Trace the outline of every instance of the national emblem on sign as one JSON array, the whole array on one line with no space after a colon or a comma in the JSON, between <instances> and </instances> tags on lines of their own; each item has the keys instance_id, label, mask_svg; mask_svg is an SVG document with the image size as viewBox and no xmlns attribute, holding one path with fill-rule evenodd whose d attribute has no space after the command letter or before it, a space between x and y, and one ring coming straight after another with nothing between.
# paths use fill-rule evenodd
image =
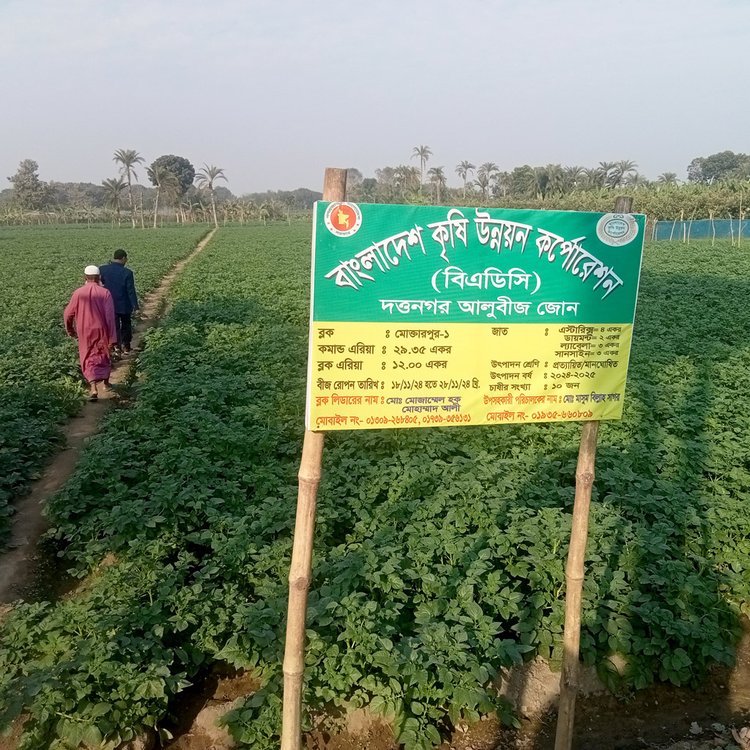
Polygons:
<instances>
[{"instance_id":1,"label":"national emblem on sign","mask_svg":"<svg viewBox=\"0 0 750 750\"><path fill-rule=\"evenodd\" d=\"M609 213L602 216L599 220L596 227L596 232L599 239L605 244L614 247L620 247L629 243L635 239L638 234L638 225L634 217L629 214Z\"/></svg>"},{"instance_id":2,"label":"national emblem on sign","mask_svg":"<svg viewBox=\"0 0 750 750\"><path fill-rule=\"evenodd\" d=\"M356 204L348 203L332 203L327 207L324 217L325 224L331 233L339 237L348 237L353 235L360 229L362 222L362 215L360 209Z\"/></svg>"}]
</instances>

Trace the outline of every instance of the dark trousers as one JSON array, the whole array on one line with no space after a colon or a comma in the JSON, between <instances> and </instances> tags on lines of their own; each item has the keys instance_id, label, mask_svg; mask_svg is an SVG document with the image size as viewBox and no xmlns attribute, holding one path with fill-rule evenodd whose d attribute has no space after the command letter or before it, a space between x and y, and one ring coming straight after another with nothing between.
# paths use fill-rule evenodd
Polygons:
<instances>
[{"instance_id":1,"label":"dark trousers","mask_svg":"<svg viewBox=\"0 0 750 750\"><path fill-rule=\"evenodd\" d=\"M118 346L122 348L129 349L131 345L132 335L132 331L131 314L116 314L116 327Z\"/></svg>"}]
</instances>

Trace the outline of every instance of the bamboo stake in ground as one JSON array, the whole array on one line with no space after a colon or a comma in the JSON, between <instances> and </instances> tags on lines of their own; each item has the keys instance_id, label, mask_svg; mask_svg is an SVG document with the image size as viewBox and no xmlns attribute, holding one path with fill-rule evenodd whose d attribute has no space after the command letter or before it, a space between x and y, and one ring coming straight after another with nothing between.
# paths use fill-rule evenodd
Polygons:
<instances>
[{"instance_id":1,"label":"bamboo stake in ground","mask_svg":"<svg viewBox=\"0 0 750 750\"><path fill-rule=\"evenodd\" d=\"M562 670L555 750L567 750L571 748L578 683L581 613L585 550L587 538L590 502L595 472L595 459L599 422L594 421L583 424L576 474L576 485L570 544L566 568L566 588L563 665Z\"/></svg>"},{"instance_id":2,"label":"bamboo stake in ground","mask_svg":"<svg viewBox=\"0 0 750 750\"><path fill-rule=\"evenodd\" d=\"M743 205L742 207L744 192L740 190L739 211L738 239L738 247L742 246L741 245L743 225Z\"/></svg>"},{"instance_id":3,"label":"bamboo stake in ground","mask_svg":"<svg viewBox=\"0 0 750 750\"><path fill-rule=\"evenodd\" d=\"M556 733L555 750L571 750L578 685L581 617L585 554L587 539L590 503L595 473L595 461L599 421L585 422L582 429L576 472L576 485L569 551L566 566L566 591L563 662L560 686L560 700ZM614 213L630 213L632 208L632 198L618 197L615 202Z\"/></svg>"},{"instance_id":4,"label":"bamboo stake in ground","mask_svg":"<svg viewBox=\"0 0 750 750\"><path fill-rule=\"evenodd\" d=\"M284 662L283 663L284 687L281 750L301 750L302 691L304 671L305 631L308 592L311 578L314 529L318 487L322 471L322 460L324 433L305 430L299 476L299 486L291 566L289 576L289 593ZM325 172L323 201L345 201L346 183L346 170L328 168Z\"/></svg>"}]
</instances>

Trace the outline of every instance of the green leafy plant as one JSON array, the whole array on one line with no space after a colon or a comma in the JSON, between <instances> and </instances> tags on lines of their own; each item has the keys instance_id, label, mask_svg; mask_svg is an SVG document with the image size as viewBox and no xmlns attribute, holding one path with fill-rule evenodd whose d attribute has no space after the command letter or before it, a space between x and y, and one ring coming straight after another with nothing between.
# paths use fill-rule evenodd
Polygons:
<instances>
[{"instance_id":1,"label":"green leafy plant","mask_svg":"<svg viewBox=\"0 0 750 750\"><path fill-rule=\"evenodd\" d=\"M60 424L79 410L84 396L75 342L66 337L62 324L62 311L73 290L82 283L82 270L86 264L107 262L116 248L127 247L137 275L137 287L141 296L153 290L170 267L191 251L206 230L202 227L166 228L155 235L134 230L90 229L84 227L0 228L0 277L5 280L0 289L0 421L0 550L7 539L13 507L12 503L38 474L45 460L61 443Z\"/></svg>"},{"instance_id":2,"label":"green leafy plant","mask_svg":"<svg viewBox=\"0 0 750 750\"><path fill-rule=\"evenodd\" d=\"M87 582L72 598L55 604L18 606L0 631L0 703L28 712L28 747L48 747L67 729L61 718L98 729L106 743L163 721L183 686L217 661L255 672L264 686L227 717L227 724L244 745L261 750L278 746L283 631L303 413L307 335L308 236L305 228L224 228L176 284L167 321L150 335L140 365L145 376L133 407L112 414L99 438L90 444L74 477L50 505L51 537L70 567ZM494 711L507 726L515 720L495 688L498 672L537 654L559 664L563 616L564 576L579 430L573 423L492 428L371 431L327 436L309 606L305 704L314 714L366 708L387 718L406 750L432 748L457 725ZM678 248L656 245L647 250L624 419L602 427L587 554L581 653L613 689L637 689L658 681L695 685L712 665L731 663L741 609L750 599L748 492L750 488L750 451L744 395L750 387L750 308L744 301L750 261L726 246ZM105 702L121 711L109 725L93 713Z\"/></svg>"}]
</instances>

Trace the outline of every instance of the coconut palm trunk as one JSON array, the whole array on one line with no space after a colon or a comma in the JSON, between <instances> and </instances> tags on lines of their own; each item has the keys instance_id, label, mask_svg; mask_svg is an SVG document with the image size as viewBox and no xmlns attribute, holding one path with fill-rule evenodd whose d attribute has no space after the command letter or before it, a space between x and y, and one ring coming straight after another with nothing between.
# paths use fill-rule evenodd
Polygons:
<instances>
[{"instance_id":1,"label":"coconut palm trunk","mask_svg":"<svg viewBox=\"0 0 750 750\"><path fill-rule=\"evenodd\" d=\"M430 147L425 145L421 145L413 148L412 153L412 158L416 157L419 159L420 167L420 182L419 191L421 195L424 180L424 174L426 165L429 158L432 154Z\"/></svg>"},{"instance_id":2,"label":"coconut palm trunk","mask_svg":"<svg viewBox=\"0 0 750 750\"><path fill-rule=\"evenodd\" d=\"M132 228L136 228L136 219L135 202L132 189L132 177L138 178L135 171L135 165L144 162L143 158L134 149L118 149L114 155L113 160L120 165L120 173L125 176L127 183ZM143 216L141 213L141 222L143 225Z\"/></svg>"},{"instance_id":3,"label":"coconut palm trunk","mask_svg":"<svg viewBox=\"0 0 750 750\"><path fill-rule=\"evenodd\" d=\"M216 207L215 196L215 192L213 189L210 191L211 197L211 201L212 213L215 227L218 228L218 221Z\"/></svg>"},{"instance_id":4,"label":"coconut palm trunk","mask_svg":"<svg viewBox=\"0 0 750 750\"><path fill-rule=\"evenodd\" d=\"M215 190L215 184L216 180L221 179L227 181L224 170L213 165L205 165L196 175L196 182L201 189L205 189L209 192L211 199L212 216L215 228L219 228L218 218L216 209ZM224 214L226 220L226 210Z\"/></svg>"},{"instance_id":5,"label":"coconut palm trunk","mask_svg":"<svg viewBox=\"0 0 750 750\"><path fill-rule=\"evenodd\" d=\"M127 181L129 201L131 218L132 228L136 228L135 204L132 189L132 185L131 181L130 172L127 172Z\"/></svg>"},{"instance_id":6,"label":"coconut palm trunk","mask_svg":"<svg viewBox=\"0 0 750 750\"><path fill-rule=\"evenodd\" d=\"M158 186L157 187L156 194L154 204L154 215L153 228L157 228L157 222L158 212L159 200L160 190Z\"/></svg>"}]
</instances>

